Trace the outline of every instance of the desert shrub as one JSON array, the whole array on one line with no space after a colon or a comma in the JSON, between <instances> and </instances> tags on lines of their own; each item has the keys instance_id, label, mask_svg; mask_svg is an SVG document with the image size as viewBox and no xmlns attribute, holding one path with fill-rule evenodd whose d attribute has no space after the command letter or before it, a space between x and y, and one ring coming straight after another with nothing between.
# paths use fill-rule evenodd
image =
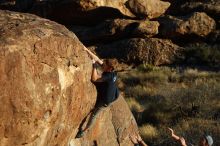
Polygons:
<instances>
[{"instance_id":1,"label":"desert shrub","mask_svg":"<svg viewBox=\"0 0 220 146\"><path fill-rule=\"evenodd\" d=\"M205 44L193 44L188 46L187 46L185 51L186 61L191 64L191 63L199 65L207 65L213 67L220 67L220 47L217 45L213 45L213 46Z\"/></svg>"},{"instance_id":2,"label":"desert shrub","mask_svg":"<svg viewBox=\"0 0 220 146\"><path fill-rule=\"evenodd\" d=\"M131 87L133 86L129 87L128 86L126 90L125 88L126 92L126 96L130 96L136 98L143 98L147 96L146 88L142 87L144 86L139 85L135 86Z\"/></svg>"},{"instance_id":3,"label":"desert shrub","mask_svg":"<svg viewBox=\"0 0 220 146\"><path fill-rule=\"evenodd\" d=\"M126 100L132 112L133 111L140 111L144 108L143 107L136 99L132 98L127 98Z\"/></svg>"},{"instance_id":4,"label":"desert shrub","mask_svg":"<svg viewBox=\"0 0 220 146\"><path fill-rule=\"evenodd\" d=\"M142 64L137 67L137 70L143 72L154 71L159 69L159 68L150 64L144 63L146 64Z\"/></svg>"},{"instance_id":5,"label":"desert shrub","mask_svg":"<svg viewBox=\"0 0 220 146\"><path fill-rule=\"evenodd\" d=\"M143 140L149 143L152 141L153 141L159 136L159 132L158 132L157 128L152 125L148 124L146 124L144 125L139 128L141 136L142 136Z\"/></svg>"}]
</instances>

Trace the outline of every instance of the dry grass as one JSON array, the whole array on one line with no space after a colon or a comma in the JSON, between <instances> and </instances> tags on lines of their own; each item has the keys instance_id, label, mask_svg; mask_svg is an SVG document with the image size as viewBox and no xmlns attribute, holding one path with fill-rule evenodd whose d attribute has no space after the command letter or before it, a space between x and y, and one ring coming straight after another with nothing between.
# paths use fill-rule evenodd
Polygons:
<instances>
[{"instance_id":1,"label":"dry grass","mask_svg":"<svg viewBox=\"0 0 220 146\"><path fill-rule=\"evenodd\" d=\"M126 74L119 74L122 83L124 83L124 91L129 105L132 110L139 125L141 133L147 143L153 146L171 146L179 145L171 139L167 130L167 127L173 127L179 135L184 136L189 141L195 144L203 132L206 131L212 135L215 141L214 146L220 145L219 139L220 141L220 128L218 122L220 119L220 73L218 72L200 71L196 69L174 69L166 67L155 67L147 65L143 66Z\"/></svg>"},{"instance_id":2,"label":"dry grass","mask_svg":"<svg viewBox=\"0 0 220 146\"><path fill-rule=\"evenodd\" d=\"M143 109L143 107L136 99L132 98L127 98L126 100L132 112L133 111L142 111Z\"/></svg>"}]
</instances>

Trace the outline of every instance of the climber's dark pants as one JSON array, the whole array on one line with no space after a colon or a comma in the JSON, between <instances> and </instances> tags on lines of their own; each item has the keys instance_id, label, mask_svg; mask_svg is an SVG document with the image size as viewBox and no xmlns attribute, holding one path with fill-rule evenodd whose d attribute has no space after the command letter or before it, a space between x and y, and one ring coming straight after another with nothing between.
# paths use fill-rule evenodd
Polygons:
<instances>
[{"instance_id":1,"label":"climber's dark pants","mask_svg":"<svg viewBox=\"0 0 220 146\"><path fill-rule=\"evenodd\" d=\"M98 116L101 112L102 111L109 105L104 104L100 102L101 103L97 103L91 114L91 116L84 131L92 127L98 117Z\"/></svg>"}]
</instances>

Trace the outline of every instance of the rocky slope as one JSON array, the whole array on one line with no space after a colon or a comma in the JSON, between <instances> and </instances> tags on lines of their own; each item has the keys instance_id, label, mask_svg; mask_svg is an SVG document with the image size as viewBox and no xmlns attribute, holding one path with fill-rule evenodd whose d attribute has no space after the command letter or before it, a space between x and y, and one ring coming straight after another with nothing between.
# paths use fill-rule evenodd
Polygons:
<instances>
[{"instance_id":1,"label":"rocky slope","mask_svg":"<svg viewBox=\"0 0 220 146\"><path fill-rule=\"evenodd\" d=\"M131 58L137 58L130 61L127 59L119 58L120 61L131 64L150 63L157 65L172 64L180 61L173 60L173 58L179 58L179 54L175 52L183 52L181 58L185 57L184 53L187 47L192 44L203 44L205 43L211 46L215 45L219 45L220 18L219 17L219 0L213 0L210 1L206 0L178 0L180 1L172 0L116 0L118 1L110 0L40 0L4 0L0 4L0 8L37 14L38 15L58 22L67 26L70 30L74 32L85 45L91 48L102 48L101 52L108 55L101 55L104 57L127 56L126 52L121 54L114 55L117 47L111 49L107 46L114 46L121 43L117 42L126 42L127 39L135 39L140 38L151 41L149 38L158 38L162 44L166 44L168 38L171 44L182 50L170 51L164 51L163 54L159 53L151 59L160 58L160 55L165 56L171 55L170 60L168 56L167 58L169 60L158 62L158 59L152 60L143 59L143 56L151 56L150 52L154 52L154 47L145 47L144 51L134 51ZM136 48L141 47L137 40L136 44L133 42L129 48L132 48L135 44ZM166 45L163 45L158 48L164 47L162 50L166 50ZM100 49L96 49L100 54ZM184 58L182 63L185 64ZM147 49L151 48L150 51Z\"/></svg>"},{"instance_id":2,"label":"rocky slope","mask_svg":"<svg viewBox=\"0 0 220 146\"><path fill-rule=\"evenodd\" d=\"M51 21L32 15L0 10L0 90L0 97L1 101L0 106L0 142L1 146L17 146L21 145L30 146L91 146L95 143L99 145L112 146L122 145L127 146L132 145L127 134L137 130L137 125L124 99L121 97L111 106L105 109L100 115L95 126L81 139L75 139L75 136L82 121L90 112L93 108L96 101L96 91L95 86L90 82L91 72L91 60L86 52L83 45L73 33L69 31L63 26Z\"/></svg>"}]
</instances>

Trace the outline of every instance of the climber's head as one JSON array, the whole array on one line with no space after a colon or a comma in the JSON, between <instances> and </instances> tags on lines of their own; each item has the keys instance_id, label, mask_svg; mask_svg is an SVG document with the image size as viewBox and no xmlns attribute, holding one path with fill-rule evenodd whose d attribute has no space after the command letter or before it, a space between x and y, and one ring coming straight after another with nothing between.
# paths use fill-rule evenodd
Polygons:
<instances>
[{"instance_id":1,"label":"climber's head","mask_svg":"<svg viewBox=\"0 0 220 146\"><path fill-rule=\"evenodd\" d=\"M104 72L109 72L114 71L115 67L117 63L117 60L115 59L106 59L103 61L102 68Z\"/></svg>"}]
</instances>

